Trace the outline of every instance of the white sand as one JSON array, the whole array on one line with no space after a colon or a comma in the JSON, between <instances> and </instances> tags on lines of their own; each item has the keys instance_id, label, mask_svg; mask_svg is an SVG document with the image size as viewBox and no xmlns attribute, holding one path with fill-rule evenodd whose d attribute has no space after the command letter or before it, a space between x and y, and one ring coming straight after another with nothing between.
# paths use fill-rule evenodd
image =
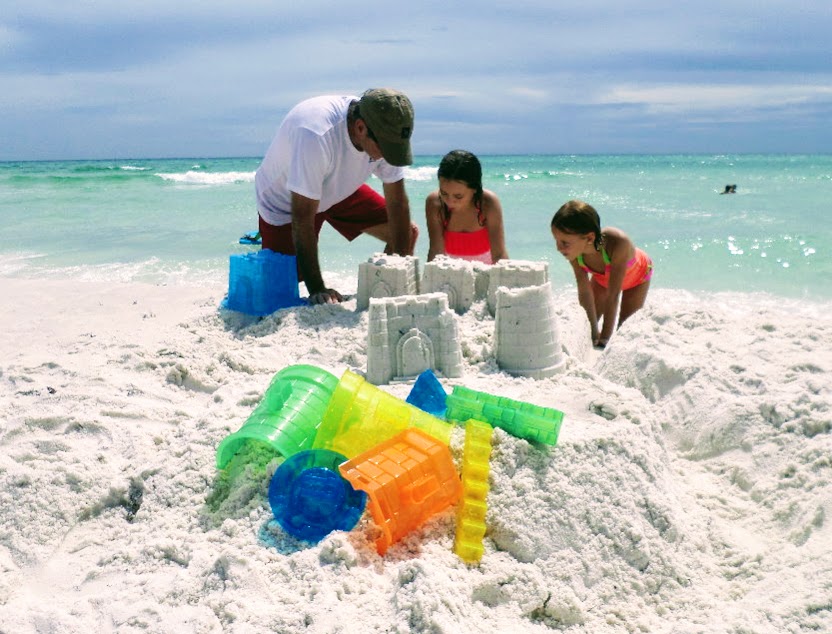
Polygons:
<instances>
[{"instance_id":1,"label":"white sand","mask_svg":"<svg viewBox=\"0 0 832 634\"><path fill-rule=\"evenodd\" d=\"M588 349L585 320L571 290L559 295L561 339L569 356L563 373L548 380L515 379L497 371L492 351L493 321L479 304L460 320L466 375L453 383L563 410L566 416L557 448L538 447L496 430L484 556L480 566L465 566L452 552L454 512L442 514L379 557L373 546L368 513L351 533L334 533L314 547L292 539L272 519L266 496L270 472L250 468L224 479L215 470L215 448L224 437L241 426L276 372L290 363L312 363L340 376L344 369L366 370L366 313L354 313L355 299L340 306L293 309L248 326L216 311L225 289L0 279L0 630L3 634L85 632L346 632L630 632L832 632L832 370L832 320L828 305L800 307L725 295L710 303L687 294L658 290L596 360ZM383 388L404 399L411 386L397 383Z\"/></svg>"}]
</instances>

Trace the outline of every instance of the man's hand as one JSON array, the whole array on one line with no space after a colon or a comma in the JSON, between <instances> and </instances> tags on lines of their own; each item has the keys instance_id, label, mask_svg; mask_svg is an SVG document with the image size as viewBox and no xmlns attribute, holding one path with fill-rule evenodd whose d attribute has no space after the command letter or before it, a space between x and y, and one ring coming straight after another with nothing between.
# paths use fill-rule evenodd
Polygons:
<instances>
[{"instance_id":1,"label":"man's hand","mask_svg":"<svg viewBox=\"0 0 832 634\"><path fill-rule=\"evenodd\" d=\"M343 296L336 290L328 288L310 295L309 298L309 303L313 305L324 304L333 304L343 302L344 300Z\"/></svg>"}]
</instances>

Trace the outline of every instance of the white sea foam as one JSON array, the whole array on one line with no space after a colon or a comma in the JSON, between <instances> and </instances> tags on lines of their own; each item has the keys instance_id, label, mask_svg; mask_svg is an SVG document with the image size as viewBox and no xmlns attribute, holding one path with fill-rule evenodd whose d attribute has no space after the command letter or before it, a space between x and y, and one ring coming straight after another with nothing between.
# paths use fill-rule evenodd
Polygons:
<instances>
[{"instance_id":1,"label":"white sea foam","mask_svg":"<svg viewBox=\"0 0 832 634\"><path fill-rule=\"evenodd\" d=\"M437 166L423 166L421 167L406 167L404 171L406 180L413 181L429 181L437 179Z\"/></svg>"},{"instance_id":2,"label":"white sea foam","mask_svg":"<svg viewBox=\"0 0 832 634\"><path fill-rule=\"evenodd\" d=\"M221 264L214 260L207 260L186 262L164 261L154 257L139 261L55 266L46 261L47 254L23 254L18 257L0 257L0 277L27 279L75 281L90 283L142 283L165 286L224 287L228 284L228 270L227 259Z\"/></svg>"},{"instance_id":3,"label":"white sea foam","mask_svg":"<svg viewBox=\"0 0 832 634\"><path fill-rule=\"evenodd\" d=\"M562 176L583 177L584 173L579 171L565 170L549 170L545 172L549 176Z\"/></svg>"},{"instance_id":4,"label":"white sea foam","mask_svg":"<svg viewBox=\"0 0 832 634\"><path fill-rule=\"evenodd\" d=\"M22 252L11 252L13 253L0 254L0 275L5 275L14 276L27 269L32 261L45 257L45 254L40 253Z\"/></svg>"},{"instance_id":5,"label":"white sea foam","mask_svg":"<svg viewBox=\"0 0 832 634\"><path fill-rule=\"evenodd\" d=\"M255 172L204 172L188 171L184 173L158 173L155 175L165 180L184 184L207 185L225 185L233 183L246 182L254 182Z\"/></svg>"}]
</instances>

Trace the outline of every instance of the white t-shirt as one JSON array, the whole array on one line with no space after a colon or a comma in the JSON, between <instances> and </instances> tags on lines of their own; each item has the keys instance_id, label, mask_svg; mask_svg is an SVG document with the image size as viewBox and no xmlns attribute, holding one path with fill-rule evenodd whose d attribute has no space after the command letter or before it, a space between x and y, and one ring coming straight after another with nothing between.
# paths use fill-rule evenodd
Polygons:
<instances>
[{"instance_id":1,"label":"white t-shirt","mask_svg":"<svg viewBox=\"0 0 832 634\"><path fill-rule=\"evenodd\" d=\"M348 105L359 97L345 96L322 96L303 101L293 108L282 122L255 175L255 184L258 212L265 221L276 227L291 223L291 192L319 201L319 213L350 196L374 173L384 183L396 182L404 178L403 168L392 166L383 160L373 161L367 154L356 149L349 138L347 127Z\"/></svg>"}]
</instances>

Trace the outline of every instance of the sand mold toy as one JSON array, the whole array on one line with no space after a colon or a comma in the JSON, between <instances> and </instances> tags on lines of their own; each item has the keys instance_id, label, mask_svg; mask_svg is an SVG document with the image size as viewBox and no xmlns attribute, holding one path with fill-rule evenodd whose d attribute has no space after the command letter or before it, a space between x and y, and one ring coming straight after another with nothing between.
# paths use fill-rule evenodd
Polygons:
<instances>
[{"instance_id":1,"label":"sand mold toy","mask_svg":"<svg viewBox=\"0 0 832 634\"><path fill-rule=\"evenodd\" d=\"M314 366L300 364L288 366L274 376L261 401L238 431L226 437L220 444L217 451L217 467L223 469L244 443L251 441L262 442L287 458L300 451L312 448L316 433L338 382L337 376Z\"/></svg>"},{"instance_id":2,"label":"sand mold toy","mask_svg":"<svg viewBox=\"0 0 832 634\"><path fill-rule=\"evenodd\" d=\"M340 472L356 489L366 491L374 522L381 528L381 535L376 541L377 550L382 556L389 547L429 518L457 502L462 492L462 486L448 446L418 429L410 428L339 466Z\"/></svg>"},{"instance_id":3,"label":"sand mold toy","mask_svg":"<svg viewBox=\"0 0 832 634\"><path fill-rule=\"evenodd\" d=\"M454 547L454 551L460 558L469 563L475 563L480 560L484 551L483 540L486 529L487 494L489 490L490 457L492 449L491 442L493 431L491 425L475 420L468 420L465 426L466 432L463 456L462 479L462 498L457 511L457 523Z\"/></svg>"},{"instance_id":4,"label":"sand mold toy","mask_svg":"<svg viewBox=\"0 0 832 634\"><path fill-rule=\"evenodd\" d=\"M556 444L564 413L556 409L543 407L470 389L456 385L447 399L446 419L460 422L475 419L500 428L517 437L554 446Z\"/></svg>"},{"instance_id":5,"label":"sand mold toy","mask_svg":"<svg viewBox=\"0 0 832 634\"><path fill-rule=\"evenodd\" d=\"M269 315L279 309L301 305L307 303L299 295L296 257L275 252L268 249L261 249L250 253L231 255L229 269L229 288L227 298L222 302L223 307L250 315L259 316Z\"/></svg>"},{"instance_id":6,"label":"sand mold toy","mask_svg":"<svg viewBox=\"0 0 832 634\"><path fill-rule=\"evenodd\" d=\"M313 444L314 448L330 449L351 458L358 455L410 427L417 427L446 445L450 442L452 425L382 390L351 371L346 370L334 390Z\"/></svg>"},{"instance_id":7,"label":"sand mold toy","mask_svg":"<svg viewBox=\"0 0 832 634\"><path fill-rule=\"evenodd\" d=\"M367 497L365 492L356 490L340 474L338 466L347 459L339 453L324 450L307 450L295 454L280 465L271 480L268 493L269 502L275 517L281 527L296 538L312 542L318 541L334 530L351 531L364 512Z\"/></svg>"},{"instance_id":8,"label":"sand mold toy","mask_svg":"<svg viewBox=\"0 0 832 634\"><path fill-rule=\"evenodd\" d=\"M555 446L563 417L563 412L457 386L448 395L430 369L419 376L406 402L386 392L347 369L340 380L325 370L306 364L288 366L274 376L262 399L241 428L221 441L217 451L217 468L224 469L237 454L245 460L251 451L275 452L285 458L269 485L269 502L279 523L288 533L308 541L317 541L333 530L349 530L359 521L368 497L374 521L382 531L375 544L380 554L426 520L460 500L454 550L464 562L475 563L483 556L492 427L499 426L515 436ZM455 422L465 425L466 431L461 482L448 447ZM447 422L419 408L445 414Z\"/></svg>"},{"instance_id":9,"label":"sand mold toy","mask_svg":"<svg viewBox=\"0 0 832 634\"><path fill-rule=\"evenodd\" d=\"M406 402L439 418L443 418L445 414L447 406L446 404L447 394L435 374L432 370L424 370L417 378L406 400Z\"/></svg>"}]
</instances>

